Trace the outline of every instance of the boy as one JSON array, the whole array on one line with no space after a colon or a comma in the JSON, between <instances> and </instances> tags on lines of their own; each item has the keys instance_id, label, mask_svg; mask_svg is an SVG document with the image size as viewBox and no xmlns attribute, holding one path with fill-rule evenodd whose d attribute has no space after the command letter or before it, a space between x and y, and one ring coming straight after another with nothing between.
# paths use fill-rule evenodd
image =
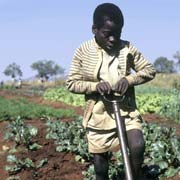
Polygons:
<instances>
[{"instance_id":1,"label":"boy","mask_svg":"<svg viewBox=\"0 0 180 180\"><path fill-rule=\"evenodd\" d=\"M120 38L124 22L124 19L121 10L115 5L111 3L103 3L96 7L93 16L93 22L92 31L94 35L94 38L84 43L77 49L73 58L71 67L67 81L67 88L72 92L85 94L86 105L84 114L83 125L87 131L88 146L89 152L93 154L95 171L96 175L96 180L108 180L108 152L117 148L119 143L116 131L117 131L114 115L110 104L104 101L101 94L110 94L112 91L121 95L124 95L125 97L120 110L125 122L127 134L127 142L130 154L130 160L132 164L133 177L138 180L140 179L141 173L141 166L143 162L143 155L145 147L141 125L142 119L136 107L135 99L134 86L147 82L155 77L155 70L152 66L130 42L122 40ZM135 73L130 73L132 68Z\"/></svg>"}]
</instances>

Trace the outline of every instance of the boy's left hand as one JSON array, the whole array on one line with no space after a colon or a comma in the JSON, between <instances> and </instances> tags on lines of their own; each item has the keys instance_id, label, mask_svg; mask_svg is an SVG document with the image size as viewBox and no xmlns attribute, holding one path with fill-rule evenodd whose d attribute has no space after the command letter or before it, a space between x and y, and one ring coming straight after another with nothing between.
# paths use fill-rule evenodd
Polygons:
<instances>
[{"instance_id":1,"label":"boy's left hand","mask_svg":"<svg viewBox=\"0 0 180 180\"><path fill-rule=\"evenodd\" d=\"M129 86L129 83L127 79L125 78L123 78L119 80L115 85L113 90L121 95L124 95L126 92Z\"/></svg>"}]
</instances>

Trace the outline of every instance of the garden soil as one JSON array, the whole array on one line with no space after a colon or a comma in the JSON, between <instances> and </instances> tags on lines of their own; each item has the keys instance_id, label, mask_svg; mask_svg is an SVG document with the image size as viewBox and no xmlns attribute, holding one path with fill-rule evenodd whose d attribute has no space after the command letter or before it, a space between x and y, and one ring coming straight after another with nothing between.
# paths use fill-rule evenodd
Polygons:
<instances>
[{"instance_id":1,"label":"garden soil","mask_svg":"<svg viewBox=\"0 0 180 180\"><path fill-rule=\"evenodd\" d=\"M36 169L26 169L15 174L9 174L3 169L7 163L6 158L9 153L9 151L14 145L14 143L10 141L4 139L4 134L6 130L7 126L7 122L5 121L0 122L0 180L5 180L8 178L13 176L18 177L22 180L83 180L82 172L87 169L87 164L82 164L75 161L75 155L70 153L64 153L56 152L54 142L50 140L45 139L46 133L46 125L44 119L34 119L30 120L26 120L25 122L34 126L38 128L38 134L35 138L35 142L43 146L39 150L33 151L25 151L22 147L18 147L18 153L15 154L19 158L24 158L28 157L38 164L39 161L46 158L49 160L43 167ZM41 104L56 108L63 108L69 109L71 108L75 110L77 114L82 115L83 111L81 107L77 107L75 108L71 106L65 104L61 102L53 102L44 100L42 97L36 96L32 96L22 95L30 101L34 103ZM144 117L145 121L150 122L148 123L155 122L163 126L172 127L176 127L177 131L177 135L180 136L180 125L167 120L155 114L145 114ZM18 95L13 93L9 91L4 91L0 90L0 96L2 96L9 99L14 98L18 98ZM178 176L165 180L180 180ZM65 121L72 121L72 119L62 119Z\"/></svg>"}]
</instances>

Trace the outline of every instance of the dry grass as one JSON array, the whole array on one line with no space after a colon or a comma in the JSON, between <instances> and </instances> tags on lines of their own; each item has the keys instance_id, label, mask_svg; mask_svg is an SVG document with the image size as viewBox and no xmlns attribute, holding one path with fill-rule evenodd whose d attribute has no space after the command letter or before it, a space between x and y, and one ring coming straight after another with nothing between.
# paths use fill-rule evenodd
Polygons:
<instances>
[{"instance_id":1,"label":"dry grass","mask_svg":"<svg viewBox=\"0 0 180 180\"><path fill-rule=\"evenodd\" d=\"M157 73L155 79L154 79L145 85L147 85L154 86L164 88L176 88L180 90L180 74L165 74ZM23 87L40 87L42 86L46 88L49 87L65 86L65 80L63 79L57 79L54 81L49 81L41 82L40 80L36 79L35 80L27 81L23 80L21 86ZM11 86L14 84L13 83L12 81L8 81L4 84ZM17 85L15 84L13 85L15 86Z\"/></svg>"},{"instance_id":2,"label":"dry grass","mask_svg":"<svg viewBox=\"0 0 180 180\"><path fill-rule=\"evenodd\" d=\"M148 83L150 85L163 88L175 88L180 89L180 74L164 74L158 73L160 74L156 74L156 75L155 79L154 79Z\"/></svg>"}]
</instances>

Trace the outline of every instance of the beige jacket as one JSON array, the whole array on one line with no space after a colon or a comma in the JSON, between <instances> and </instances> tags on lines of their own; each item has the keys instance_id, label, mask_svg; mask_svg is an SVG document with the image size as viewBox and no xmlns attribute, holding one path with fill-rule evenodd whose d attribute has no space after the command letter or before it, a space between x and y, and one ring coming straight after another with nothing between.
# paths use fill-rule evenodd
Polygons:
<instances>
[{"instance_id":1,"label":"beige jacket","mask_svg":"<svg viewBox=\"0 0 180 180\"><path fill-rule=\"evenodd\" d=\"M102 62L102 49L96 42L94 38L90 40L85 42L80 47L76 49L72 62L69 74L66 83L68 90L75 93L85 94L86 105L84 113L83 125L86 127L88 121L91 116L92 110L99 96L96 90L96 86L99 82L98 75ZM147 82L155 77L155 70L151 63L147 61L137 49L127 41L122 41L121 46L118 57L117 57L119 61L118 70L121 76L122 77L126 77L130 85L130 87L126 94L126 105L132 109L136 109L135 97L134 90L134 85L138 85ZM131 70L135 71L131 74Z\"/></svg>"}]
</instances>

